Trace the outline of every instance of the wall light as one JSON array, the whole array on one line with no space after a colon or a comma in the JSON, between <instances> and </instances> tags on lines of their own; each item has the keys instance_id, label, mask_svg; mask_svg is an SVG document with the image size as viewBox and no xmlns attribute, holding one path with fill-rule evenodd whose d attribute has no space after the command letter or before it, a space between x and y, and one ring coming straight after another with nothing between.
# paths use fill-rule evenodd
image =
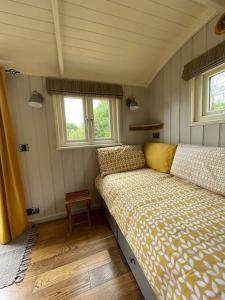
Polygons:
<instances>
[{"instance_id":1,"label":"wall light","mask_svg":"<svg viewBox=\"0 0 225 300\"><path fill-rule=\"evenodd\" d=\"M43 100L44 100L42 95L36 91L33 91L31 96L28 102L28 105L34 108L42 108L43 104Z\"/></svg>"},{"instance_id":2,"label":"wall light","mask_svg":"<svg viewBox=\"0 0 225 300\"><path fill-rule=\"evenodd\" d=\"M134 111L135 110L139 109L139 106L134 97L130 97L126 99L126 103L130 110Z\"/></svg>"}]
</instances>

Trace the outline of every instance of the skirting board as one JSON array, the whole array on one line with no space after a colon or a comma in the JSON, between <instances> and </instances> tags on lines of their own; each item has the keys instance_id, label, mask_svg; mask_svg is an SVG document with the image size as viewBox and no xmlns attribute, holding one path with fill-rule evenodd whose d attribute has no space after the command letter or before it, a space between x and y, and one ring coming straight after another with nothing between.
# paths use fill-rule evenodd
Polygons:
<instances>
[{"instance_id":1,"label":"skirting board","mask_svg":"<svg viewBox=\"0 0 225 300\"><path fill-rule=\"evenodd\" d=\"M31 222L36 224L41 223L42 223L59 219L67 217L66 216L66 211L63 211L61 212L49 215L39 217L37 216L31 216L27 219ZM78 209L73 209L73 215L78 214L86 211L86 209L84 208L80 208ZM93 204L91 208L91 210L96 210L100 208L101 208L101 204Z\"/></svg>"}]
</instances>

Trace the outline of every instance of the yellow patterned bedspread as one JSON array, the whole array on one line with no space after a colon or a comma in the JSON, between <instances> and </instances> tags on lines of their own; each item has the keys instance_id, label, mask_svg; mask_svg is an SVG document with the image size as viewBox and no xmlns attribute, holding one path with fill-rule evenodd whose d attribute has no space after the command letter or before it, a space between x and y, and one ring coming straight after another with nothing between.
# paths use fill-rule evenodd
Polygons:
<instances>
[{"instance_id":1,"label":"yellow patterned bedspread","mask_svg":"<svg viewBox=\"0 0 225 300\"><path fill-rule=\"evenodd\" d=\"M96 186L107 205L111 214L115 219L139 262L158 299L206 299L225 299L225 198L221 196L208 191L181 179L167 174L159 173L150 169L142 169L133 171L112 174L102 178L98 176L96 180Z\"/></svg>"}]
</instances>

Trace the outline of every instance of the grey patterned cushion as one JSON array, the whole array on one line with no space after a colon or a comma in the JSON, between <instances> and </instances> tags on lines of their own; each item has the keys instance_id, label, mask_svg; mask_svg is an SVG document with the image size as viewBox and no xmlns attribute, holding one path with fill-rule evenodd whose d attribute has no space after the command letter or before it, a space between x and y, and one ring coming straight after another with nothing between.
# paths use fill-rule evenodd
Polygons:
<instances>
[{"instance_id":1,"label":"grey patterned cushion","mask_svg":"<svg viewBox=\"0 0 225 300\"><path fill-rule=\"evenodd\" d=\"M145 160L143 151L141 147L142 146L127 145L125 146L121 146L102 148L97 149L97 154L99 165L101 176L104 176L110 174L116 173L143 168L145 165Z\"/></svg>"},{"instance_id":2,"label":"grey patterned cushion","mask_svg":"<svg viewBox=\"0 0 225 300\"><path fill-rule=\"evenodd\" d=\"M219 147L209 147L190 145L179 145L176 152L171 169L171 174L180 177L209 190L223 195L225 196L225 148Z\"/></svg>"}]
</instances>

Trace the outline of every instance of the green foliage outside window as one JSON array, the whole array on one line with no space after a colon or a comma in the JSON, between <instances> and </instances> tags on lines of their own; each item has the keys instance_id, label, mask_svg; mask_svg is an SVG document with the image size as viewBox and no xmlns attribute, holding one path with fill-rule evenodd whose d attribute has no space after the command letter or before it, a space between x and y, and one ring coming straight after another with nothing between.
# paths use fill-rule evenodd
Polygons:
<instances>
[{"instance_id":1,"label":"green foliage outside window","mask_svg":"<svg viewBox=\"0 0 225 300\"><path fill-rule=\"evenodd\" d=\"M99 105L97 105L94 109L94 122L95 134L95 138L110 138L111 136L110 126L109 121L109 102L107 101L101 101ZM67 121L66 125L67 137L68 140L80 140L85 139L85 131L84 126L82 123L79 127L73 123L68 123Z\"/></svg>"},{"instance_id":2,"label":"green foliage outside window","mask_svg":"<svg viewBox=\"0 0 225 300\"><path fill-rule=\"evenodd\" d=\"M212 104L212 111L218 111L225 110L225 103L223 102L215 102L213 103Z\"/></svg>"},{"instance_id":3,"label":"green foliage outside window","mask_svg":"<svg viewBox=\"0 0 225 300\"><path fill-rule=\"evenodd\" d=\"M94 108L94 122L95 134L95 138L107 138L111 137L110 126L109 121L109 102L107 101L101 101L99 105L98 106Z\"/></svg>"},{"instance_id":4,"label":"green foliage outside window","mask_svg":"<svg viewBox=\"0 0 225 300\"><path fill-rule=\"evenodd\" d=\"M85 134L84 127L82 126L79 127L77 126L73 123L66 123L67 139L70 140L81 140L85 138Z\"/></svg>"},{"instance_id":5,"label":"green foliage outside window","mask_svg":"<svg viewBox=\"0 0 225 300\"><path fill-rule=\"evenodd\" d=\"M212 111L220 111L225 109L225 72L222 72L213 76L209 79L209 86L210 98L209 98L211 106L209 110Z\"/></svg>"}]
</instances>

